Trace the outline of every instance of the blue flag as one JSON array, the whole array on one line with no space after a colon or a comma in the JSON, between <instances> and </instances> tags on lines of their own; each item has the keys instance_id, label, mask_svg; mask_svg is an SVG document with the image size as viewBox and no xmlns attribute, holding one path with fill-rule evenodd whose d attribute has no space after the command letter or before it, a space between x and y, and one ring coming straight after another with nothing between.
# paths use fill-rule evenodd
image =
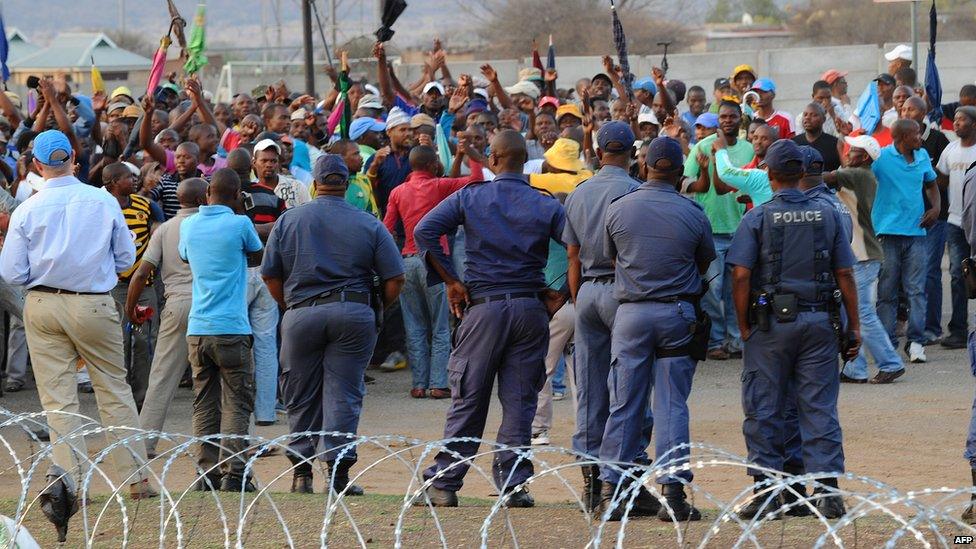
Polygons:
<instances>
[{"instance_id":1,"label":"blue flag","mask_svg":"<svg viewBox=\"0 0 976 549\"><path fill-rule=\"evenodd\" d=\"M0 76L2 76L2 80L5 82L9 79L10 73L7 63L8 62L9 46L2 14L0 12L0 66Z\"/></svg>"},{"instance_id":2,"label":"blue flag","mask_svg":"<svg viewBox=\"0 0 976 549\"><path fill-rule=\"evenodd\" d=\"M626 37L613 0L610 0L612 19L613 40L618 54L619 63L623 71L623 75L624 85L629 98L633 98L632 86L633 76L630 72L626 39Z\"/></svg>"},{"instance_id":3,"label":"blue flag","mask_svg":"<svg viewBox=\"0 0 976 549\"><path fill-rule=\"evenodd\" d=\"M857 103L855 110L855 114L860 121L861 126L868 135L873 134L881 120L881 113L876 81L872 81L862 93Z\"/></svg>"},{"instance_id":4,"label":"blue flag","mask_svg":"<svg viewBox=\"0 0 976 549\"><path fill-rule=\"evenodd\" d=\"M937 16L935 1L933 1L930 11L930 41L927 60L925 79L925 91L932 108L929 114L929 119L936 124L941 124L943 114L941 106L942 96L942 89L939 72L935 62L936 50Z\"/></svg>"}]
</instances>

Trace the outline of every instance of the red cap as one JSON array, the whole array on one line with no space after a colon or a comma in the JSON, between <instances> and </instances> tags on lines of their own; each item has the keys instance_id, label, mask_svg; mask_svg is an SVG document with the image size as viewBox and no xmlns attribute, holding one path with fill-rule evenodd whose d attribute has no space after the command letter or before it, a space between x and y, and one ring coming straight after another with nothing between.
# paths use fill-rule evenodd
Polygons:
<instances>
[{"instance_id":1,"label":"red cap","mask_svg":"<svg viewBox=\"0 0 976 549\"><path fill-rule=\"evenodd\" d=\"M558 98L550 96L545 96L540 99L538 105L539 108L547 104L552 105L553 107L558 109L560 105Z\"/></svg>"},{"instance_id":2,"label":"red cap","mask_svg":"<svg viewBox=\"0 0 976 549\"><path fill-rule=\"evenodd\" d=\"M823 73L820 79L832 85L835 81L839 79L848 75L848 72L844 72L834 69L830 69Z\"/></svg>"}]
</instances>

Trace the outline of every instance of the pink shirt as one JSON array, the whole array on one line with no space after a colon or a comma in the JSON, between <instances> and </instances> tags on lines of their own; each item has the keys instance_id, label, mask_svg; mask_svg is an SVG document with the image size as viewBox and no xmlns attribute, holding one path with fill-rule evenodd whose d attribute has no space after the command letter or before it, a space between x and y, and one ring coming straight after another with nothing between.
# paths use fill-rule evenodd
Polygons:
<instances>
[{"instance_id":1,"label":"pink shirt","mask_svg":"<svg viewBox=\"0 0 976 549\"><path fill-rule=\"evenodd\" d=\"M207 166L203 163L198 164L198 169L202 172L203 176L208 177L212 176L214 172L227 166L226 159L222 158L215 154L213 156L214 162L212 166ZM176 173L175 158L175 152L165 149L166 159L165 173Z\"/></svg>"}]
</instances>

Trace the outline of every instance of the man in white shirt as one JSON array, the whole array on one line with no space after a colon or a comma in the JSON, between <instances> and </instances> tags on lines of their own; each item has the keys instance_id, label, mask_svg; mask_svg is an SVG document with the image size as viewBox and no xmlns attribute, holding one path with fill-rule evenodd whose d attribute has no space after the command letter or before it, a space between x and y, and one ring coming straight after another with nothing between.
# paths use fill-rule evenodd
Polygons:
<instances>
[{"instance_id":1,"label":"man in white shirt","mask_svg":"<svg viewBox=\"0 0 976 549\"><path fill-rule=\"evenodd\" d=\"M80 478L88 457L84 437L77 435L86 423L76 415L80 413L75 377L75 360L80 356L88 365L104 426L123 428L106 434L114 441L127 435L126 428L141 429L131 389L126 382L119 314L110 292L116 286L119 274L133 265L136 249L117 200L105 191L86 185L72 175L75 157L68 137L55 129L38 134L34 144L34 165L45 179L44 189L19 206L12 215L0 259L0 276L8 283L27 287L24 315L26 334L39 394L50 427L54 462L66 471ZM116 472L130 484L130 494L137 499L158 495L149 485L137 462L145 463L145 447L136 440L111 452ZM69 442L57 444L61 434L73 434Z\"/></svg>"}]
</instances>

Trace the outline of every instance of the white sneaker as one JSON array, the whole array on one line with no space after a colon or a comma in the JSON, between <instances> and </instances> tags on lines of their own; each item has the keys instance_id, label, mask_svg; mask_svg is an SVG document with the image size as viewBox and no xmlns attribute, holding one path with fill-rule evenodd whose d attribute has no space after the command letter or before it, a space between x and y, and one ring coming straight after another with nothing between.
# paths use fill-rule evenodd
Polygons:
<instances>
[{"instance_id":1,"label":"white sneaker","mask_svg":"<svg viewBox=\"0 0 976 549\"><path fill-rule=\"evenodd\" d=\"M540 446L549 445L550 443L549 431L542 431L533 435L531 441L531 445L536 446Z\"/></svg>"},{"instance_id":2,"label":"white sneaker","mask_svg":"<svg viewBox=\"0 0 976 549\"><path fill-rule=\"evenodd\" d=\"M922 345L916 342L911 342L908 351L910 363L926 363L927 359L924 348Z\"/></svg>"}]
</instances>

